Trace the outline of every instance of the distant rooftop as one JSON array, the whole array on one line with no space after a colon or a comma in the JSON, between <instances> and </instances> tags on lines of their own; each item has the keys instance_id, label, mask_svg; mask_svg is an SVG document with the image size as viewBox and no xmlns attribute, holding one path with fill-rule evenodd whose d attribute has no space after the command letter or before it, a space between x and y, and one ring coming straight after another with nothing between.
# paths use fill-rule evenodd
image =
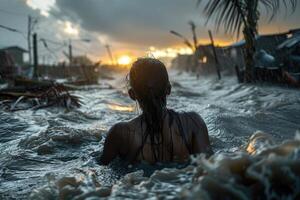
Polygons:
<instances>
[{"instance_id":1,"label":"distant rooftop","mask_svg":"<svg viewBox=\"0 0 300 200\"><path fill-rule=\"evenodd\" d=\"M0 50L7 50L16 49L23 52L29 52L27 50L21 47L17 46L10 46L2 48Z\"/></svg>"},{"instance_id":2,"label":"distant rooftop","mask_svg":"<svg viewBox=\"0 0 300 200\"><path fill-rule=\"evenodd\" d=\"M296 34L300 33L300 28L296 29L292 29L288 32L294 34L296 33Z\"/></svg>"},{"instance_id":3,"label":"distant rooftop","mask_svg":"<svg viewBox=\"0 0 300 200\"><path fill-rule=\"evenodd\" d=\"M262 38L273 37L277 37L282 36L287 34L285 33L282 33L278 34L272 34L260 35L256 36L256 40L258 40ZM245 44L245 40L241 40L241 41L235 43L229 46L230 47L239 47L244 45Z\"/></svg>"},{"instance_id":4,"label":"distant rooftop","mask_svg":"<svg viewBox=\"0 0 300 200\"><path fill-rule=\"evenodd\" d=\"M300 34L295 34L294 36L288 39L278 46L277 49L282 49L286 48L287 49L295 47L295 46L300 44Z\"/></svg>"},{"instance_id":5,"label":"distant rooftop","mask_svg":"<svg viewBox=\"0 0 300 200\"><path fill-rule=\"evenodd\" d=\"M256 40L263 38L270 37L283 36L289 34L293 34L297 33L297 34L299 33L300 35L300 28L298 29L294 29L290 30L287 32L279 33L275 33L260 35L256 36ZM245 44L245 40L241 40L237 42L232 44L233 45L228 46L231 47L239 47Z\"/></svg>"}]
</instances>

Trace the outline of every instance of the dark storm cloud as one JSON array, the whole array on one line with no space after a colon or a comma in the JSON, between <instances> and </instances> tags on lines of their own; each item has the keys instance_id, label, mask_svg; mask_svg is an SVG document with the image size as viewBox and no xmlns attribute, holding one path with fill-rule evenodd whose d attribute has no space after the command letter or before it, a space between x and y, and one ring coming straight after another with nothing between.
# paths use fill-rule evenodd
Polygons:
<instances>
[{"instance_id":1,"label":"dark storm cloud","mask_svg":"<svg viewBox=\"0 0 300 200\"><path fill-rule=\"evenodd\" d=\"M199 12L196 8L196 0L109 0L89 0L85 1L79 0L57 0L57 6L60 10L60 15L68 16L76 22L80 22L82 27L88 30L106 34L116 40L128 43L140 43L156 45L169 45L178 40L172 37L168 32L172 29L187 33L189 28L187 24L188 20L201 20Z\"/></svg>"},{"instance_id":2,"label":"dark storm cloud","mask_svg":"<svg viewBox=\"0 0 300 200\"><path fill-rule=\"evenodd\" d=\"M60 10L59 15L64 17L68 16L72 21L80 23L83 28L87 30L107 34L115 40L126 43L142 43L146 45L160 45L165 46L176 43L178 40L168 33L170 29L174 29L187 35L190 34L187 22L192 19L196 21L199 26L198 30L200 37L207 38L207 29L204 25L205 20L201 14L201 8L196 8L196 4L197 0L84 0L57 0L57 6ZM298 19L300 18L299 7L292 17L281 18L273 23L277 28L275 29L283 29L294 28L300 26ZM265 20L262 24L267 24Z\"/></svg>"},{"instance_id":3,"label":"dark storm cloud","mask_svg":"<svg viewBox=\"0 0 300 200\"><path fill-rule=\"evenodd\" d=\"M39 10L34 10L26 5L26 0L0 0L0 24L15 28L23 32L24 36L1 29L0 30L0 47L11 45L27 46L25 37L27 29L27 14L40 17L38 33L41 37L50 38L56 40L67 40L69 36L62 33L62 25L57 25L57 20L68 20L81 26L81 36L85 37L92 32L92 40L96 42L98 34L107 35L111 39L110 43L114 43L114 49L126 49L139 51L143 51L150 46L163 47L181 43L182 42L168 32L172 29L182 33L188 37L192 37L187 22L194 19L198 26L199 39L207 39L207 30L213 26L205 27L204 24L205 20L201 13L201 8L196 8L196 4L197 0L56 0L56 4L48 18L42 17ZM296 28L300 27L300 4L293 16L285 15L283 11L281 16L269 25L265 19L260 28L263 32L284 31L291 28ZM105 53L102 46L95 42L87 47L89 53L93 52L98 55ZM221 30L220 34L214 34L216 38L220 38L224 37Z\"/></svg>"}]
</instances>

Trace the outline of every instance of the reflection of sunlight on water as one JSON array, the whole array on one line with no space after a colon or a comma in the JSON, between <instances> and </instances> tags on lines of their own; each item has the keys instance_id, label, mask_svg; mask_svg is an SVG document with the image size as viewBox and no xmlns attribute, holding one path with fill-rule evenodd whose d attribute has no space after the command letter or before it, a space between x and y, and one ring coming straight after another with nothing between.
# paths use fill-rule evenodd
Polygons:
<instances>
[{"instance_id":1,"label":"reflection of sunlight on water","mask_svg":"<svg viewBox=\"0 0 300 200\"><path fill-rule=\"evenodd\" d=\"M109 109L122 112L133 112L135 109L135 107L131 105L127 106L129 105L121 105L113 104L109 104L108 107Z\"/></svg>"}]
</instances>

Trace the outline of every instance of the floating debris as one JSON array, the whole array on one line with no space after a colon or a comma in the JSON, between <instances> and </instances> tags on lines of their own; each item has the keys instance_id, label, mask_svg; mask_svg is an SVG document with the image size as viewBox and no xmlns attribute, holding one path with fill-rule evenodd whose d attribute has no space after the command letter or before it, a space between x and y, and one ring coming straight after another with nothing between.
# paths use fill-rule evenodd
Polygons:
<instances>
[{"instance_id":1,"label":"floating debris","mask_svg":"<svg viewBox=\"0 0 300 200\"><path fill-rule=\"evenodd\" d=\"M38 109L55 106L58 107L63 107L68 109L77 108L81 106L82 102L80 101L78 96L73 95L69 93L70 88L64 85L46 81L40 81L28 80L25 79L21 80L15 80L14 86L0 90L0 106L6 110L10 111L14 111L32 109Z\"/></svg>"}]
</instances>

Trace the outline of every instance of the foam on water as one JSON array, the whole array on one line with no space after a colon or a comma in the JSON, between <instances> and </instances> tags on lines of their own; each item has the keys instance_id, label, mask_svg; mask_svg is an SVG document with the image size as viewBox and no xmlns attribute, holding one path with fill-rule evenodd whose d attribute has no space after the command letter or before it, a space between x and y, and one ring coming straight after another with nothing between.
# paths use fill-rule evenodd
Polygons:
<instances>
[{"instance_id":1,"label":"foam on water","mask_svg":"<svg viewBox=\"0 0 300 200\"><path fill-rule=\"evenodd\" d=\"M30 110L11 113L0 111L0 199L55 199L59 198L70 199L96 199L100 197L119 198L162 198L177 199L181 198L192 199L196 198L211 199L250 199L260 196L264 199L294 199L299 197L299 139L293 139L295 134L300 128L300 91L263 85L243 85L237 84L234 78L226 78L219 82L215 78L197 79L185 73L179 75L175 72L171 72L172 94L169 98L169 107L181 111L194 111L200 113L207 124L215 155L208 159L200 156L187 165L181 166L175 164L154 166L141 165L137 166L126 166L117 160L110 166L99 166L96 161L102 149L106 131L111 126L119 121L127 120L137 115L135 105L126 94L126 84L123 77L112 80L103 80L102 86L82 87L74 93L82 98L84 105L80 109L66 112L58 108L34 111ZM259 130L264 132L255 132Z\"/></svg>"},{"instance_id":2,"label":"foam on water","mask_svg":"<svg viewBox=\"0 0 300 200\"><path fill-rule=\"evenodd\" d=\"M49 180L49 183L45 186L32 192L30 198L33 199L54 199L58 198L67 199L97 199L101 197L107 197L119 199L123 198L140 199L144 198L189 199L298 199L300 196L300 139L285 142L279 145L269 146L271 147L256 150L261 152L251 155L244 152L226 153L216 154L207 160L204 156L194 157L191 164L183 169L171 168L167 168L155 171L150 177L145 177L143 169L127 174L111 187L103 186L94 172L83 172L75 177L64 177L57 180ZM258 142L255 136L250 140L249 145ZM260 133L260 137L264 136L268 136Z\"/></svg>"}]
</instances>

